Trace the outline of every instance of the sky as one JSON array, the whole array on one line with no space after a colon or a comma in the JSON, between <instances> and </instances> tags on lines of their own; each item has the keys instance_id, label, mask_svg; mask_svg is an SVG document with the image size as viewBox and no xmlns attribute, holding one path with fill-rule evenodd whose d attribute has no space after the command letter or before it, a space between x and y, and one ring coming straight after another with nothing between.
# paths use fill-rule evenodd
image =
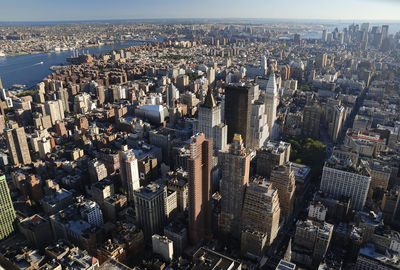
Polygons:
<instances>
[{"instance_id":1,"label":"sky","mask_svg":"<svg viewBox=\"0 0 400 270\"><path fill-rule=\"evenodd\" d=\"M140 0L11 0L0 0L0 21L55 21L88 20L129 19L176 18L252 18L279 19L338 20L377 20L384 21L393 20L400 21L400 0L268 0Z\"/></svg>"}]
</instances>

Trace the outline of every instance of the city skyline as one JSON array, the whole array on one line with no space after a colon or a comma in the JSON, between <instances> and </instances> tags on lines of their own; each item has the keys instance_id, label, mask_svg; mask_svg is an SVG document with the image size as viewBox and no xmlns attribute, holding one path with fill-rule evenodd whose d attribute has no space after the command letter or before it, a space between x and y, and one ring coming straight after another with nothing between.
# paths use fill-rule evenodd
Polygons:
<instances>
[{"instance_id":1,"label":"city skyline","mask_svg":"<svg viewBox=\"0 0 400 270\"><path fill-rule=\"evenodd\" d=\"M292 0L286 1L284 6L281 2L256 0L252 1L252 5L243 10L241 1L237 0L216 2L209 0L187 4L187 1L179 0L168 1L154 0L144 2L119 0L109 2L102 0L95 2L91 0L83 2L74 0L66 2L57 2L46 0L32 2L27 0L10 1L8 0L1 4L0 17L2 22L33 22L56 21L64 21L121 20L144 19L221 19L226 18L249 19L273 19L318 20L360 20L399 21L400 1L390 0L379 1L375 0L352 0L348 1L342 0L336 1L334 6L330 1L320 1L312 0L298 1Z\"/></svg>"}]
</instances>

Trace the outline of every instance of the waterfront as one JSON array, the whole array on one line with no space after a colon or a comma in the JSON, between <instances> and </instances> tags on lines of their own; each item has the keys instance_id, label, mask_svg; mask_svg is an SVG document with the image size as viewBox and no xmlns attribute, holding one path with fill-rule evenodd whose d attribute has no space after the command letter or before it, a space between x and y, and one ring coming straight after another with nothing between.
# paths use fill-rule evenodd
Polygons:
<instances>
[{"instance_id":1,"label":"waterfront","mask_svg":"<svg viewBox=\"0 0 400 270\"><path fill-rule=\"evenodd\" d=\"M15 84L20 84L25 85L29 89L53 72L50 68L52 66L68 64L65 59L72 55L73 51L61 51L63 52L51 53L47 53L24 55L9 57L0 57L0 75L4 88L10 88ZM84 49L86 53L88 50L90 54L98 54L116 49L120 49L143 43L139 41L124 41L126 42L116 43L111 45L107 45L96 47ZM82 54L82 49L78 51Z\"/></svg>"}]
</instances>

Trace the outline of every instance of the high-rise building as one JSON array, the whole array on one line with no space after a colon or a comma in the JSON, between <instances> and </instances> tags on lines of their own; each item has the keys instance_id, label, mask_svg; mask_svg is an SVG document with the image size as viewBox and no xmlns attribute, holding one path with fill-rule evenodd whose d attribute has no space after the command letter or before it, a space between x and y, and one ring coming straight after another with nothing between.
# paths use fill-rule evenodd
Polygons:
<instances>
[{"instance_id":1,"label":"high-rise building","mask_svg":"<svg viewBox=\"0 0 400 270\"><path fill-rule=\"evenodd\" d=\"M228 127L228 143L231 143L233 139L235 134L241 134L245 145L247 146L248 140L250 136L250 127L251 105L251 100L252 100L250 88L248 87L236 86L228 85L225 90L225 114L224 112L225 122Z\"/></svg>"},{"instance_id":2,"label":"high-rise building","mask_svg":"<svg viewBox=\"0 0 400 270\"><path fill-rule=\"evenodd\" d=\"M271 174L272 170L277 166L283 165L289 162L291 146L290 144L282 141L278 142L269 141L266 146L258 150L256 154L256 173L269 179Z\"/></svg>"},{"instance_id":3,"label":"high-rise building","mask_svg":"<svg viewBox=\"0 0 400 270\"><path fill-rule=\"evenodd\" d=\"M156 233L162 233L167 218L166 214L167 210L167 189L164 185L160 185L153 183L141 188L134 191L134 202L137 221L143 230L146 240L147 241L151 241L151 236Z\"/></svg>"},{"instance_id":4,"label":"high-rise building","mask_svg":"<svg viewBox=\"0 0 400 270\"><path fill-rule=\"evenodd\" d=\"M0 176L0 240L2 240L10 235L14 230L13 224L15 220L16 216L14 210L12 201L7 183L5 175L1 175L3 176Z\"/></svg>"},{"instance_id":5,"label":"high-rise building","mask_svg":"<svg viewBox=\"0 0 400 270\"><path fill-rule=\"evenodd\" d=\"M351 166L347 160L341 159L333 155L324 165L320 189L324 192L330 194L333 198L338 199L342 197L349 197L351 200L351 208L357 210L362 210L365 204L371 180L370 175L365 167L361 165L359 167Z\"/></svg>"},{"instance_id":6,"label":"high-rise building","mask_svg":"<svg viewBox=\"0 0 400 270\"><path fill-rule=\"evenodd\" d=\"M204 133L200 133L191 137L190 142L190 158L188 159L189 181L189 238L192 243L198 243L203 238L209 234L211 223L211 206L210 202L211 190L211 176L212 162L213 144L212 140L207 140Z\"/></svg>"},{"instance_id":7,"label":"high-rise building","mask_svg":"<svg viewBox=\"0 0 400 270\"><path fill-rule=\"evenodd\" d=\"M133 200L134 191L140 188L140 181L138 167L138 162L132 150L125 149L125 151L119 153L120 157L120 169L121 181L123 186L126 190L128 195L128 200Z\"/></svg>"},{"instance_id":8,"label":"high-rise building","mask_svg":"<svg viewBox=\"0 0 400 270\"><path fill-rule=\"evenodd\" d=\"M326 67L327 65L327 63L328 55L324 53L320 53L322 54L318 54L315 59L315 63L317 68L321 69Z\"/></svg>"},{"instance_id":9,"label":"high-rise building","mask_svg":"<svg viewBox=\"0 0 400 270\"><path fill-rule=\"evenodd\" d=\"M298 221L296 225L296 230L294 240L294 244L292 250L292 261L305 265L316 267L318 267L320 263L325 255L327 251L332 237L334 225L324 222L319 222L308 220L305 221Z\"/></svg>"},{"instance_id":10,"label":"high-rise building","mask_svg":"<svg viewBox=\"0 0 400 270\"><path fill-rule=\"evenodd\" d=\"M303 118L302 134L305 136L315 138L313 139L319 138L320 123L322 112L321 108L318 102L314 101L313 101L309 103L304 107Z\"/></svg>"},{"instance_id":11,"label":"high-rise building","mask_svg":"<svg viewBox=\"0 0 400 270\"><path fill-rule=\"evenodd\" d=\"M221 105L217 104L212 93L212 89L209 88L203 104L199 107L198 116L198 121L195 122L194 129L194 134L200 133L204 133L207 139L213 139L214 148L218 150L225 149L227 145L227 135L228 129L227 125L223 124L221 120Z\"/></svg>"},{"instance_id":12,"label":"high-rise building","mask_svg":"<svg viewBox=\"0 0 400 270\"><path fill-rule=\"evenodd\" d=\"M81 214L83 218L84 219L90 224L94 226L101 227L103 224L103 216L99 206L96 202L88 200L85 200L82 205L81 208Z\"/></svg>"},{"instance_id":13,"label":"high-rise building","mask_svg":"<svg viewBox=\"0 0 400 270\"><path fill-rule=\"evenodd\" d=\"M31 163L31 158L24 127L19 127L15 128L6 130L6 134L7 146L12 160L14 165L21 164L22 164L26 165Z\"/></svg>"},{"instance_id":14,"label":"high-rise building","mask_svg":"<svg viewBox=\"0 0 400 270\"><path fill-rule=\"evenodd\" d=\"M243 205L241 221L243 230L249 228L253 230L261 232L267 235L266 245L271 245L277 235L279 227L280 208L278 194L278 190L270 183L261 178L254 180L246 189Z\"/></svg>"},{"instance_id":15,"label":"high-rise building","mask_svg":"<svg viewBox=\"0 0 400 270\"><path fill-rule=\"evenodd\" d=\"M57 121L62 121L64 118L64 110L63 101L61 100L50 100L52 101L47 101L45 104L45 110L47 115L50 115L52 124L53 126L56 122Z\"/></svg>"},{"instance_id":16,"label":"high-rise building","mask_svg":"<svg viewBox=\"0 0 400 270\"><path fill-rule=\"evenodd\" d=\"M259 101L255 101L252 105L250 127L251 130L249 139L248 148L257 149L263 147L266 142L269 136L267 116L265 113L265 104Z\"/></svg>"},{"instance_id":17,"label":"high-rise building","mask_svg":"<svg viewBox=\"0 0 400 270\"><path fill-rule=\"evenodd\" d=\"M214 84L215 80L215 69L212 67L210 67L207 71L207 79L209 84L212 85Z\"/></svg>"},{"instance_id":18,"label":"high-rise building","mask_svg":"<svg viewBox=\"0 0 400 270\"><path fill-rule=\"evenodd\" d=\"M280 204L281 211L281 215L286 218L290 217L293 211L294 205L295 183L295 177L294 172L291 166L290 162L280 166L274 168L271 173L270 181L274 187L278 189L279 200Z\"/></svg>"},{"instance_id":19,"label":"high-rise building","mask_svg":"<svg viewBox=\"0 0 400 270\"><path fill-rule=\"evenodd\" d=\"M343 106L335 105L333 109L333 121L328 124L328 131L333 142L336 143L338 139L344 123L345 114L345 110Z\"/></svg>"},{"instance_id":20,"label":"high-rise building","mask_svg":"<svg viewBox=\"0 0 400 270\"><path fill-rule=\"evenodd\" d=\"M323 30L322 35L322 40L321 38L322 42L325 42L323 43L327 42L327 30Z\"/></svg>"},{"instance_id":21,"label":"high-rise building","mask_svg":"<svg viewBox=\"0 0 400 270\"><path fill-rule=\"evenodd\" d=\"M271 72L267 85L265 94L264 99L265 97L265 111L267 115L267 118L269 135L271 139L276 139L278 136L278 128L276 124L275 125L278 102L278 96L277 85L275 76L274 72ZM228 127L229 129L229 125L228 123Z\"/></svg>"},{"instance_id":22,"label":"high-rise building","mask_svg":"<svg viewBox=\"0 0 400 270\"><path fill-rule=\"evenodd\" d=\"M249 181L250 159L250 155L244 147L242 139L239 134L236 133L231 144L229 150L219 152L219 161L222 172L222 176L220 184L220 193L222 197L221 204L221 232L232 235L238 239L240 238L241 228L241 218L244 194Z\"/></svg>"}]
</instances>

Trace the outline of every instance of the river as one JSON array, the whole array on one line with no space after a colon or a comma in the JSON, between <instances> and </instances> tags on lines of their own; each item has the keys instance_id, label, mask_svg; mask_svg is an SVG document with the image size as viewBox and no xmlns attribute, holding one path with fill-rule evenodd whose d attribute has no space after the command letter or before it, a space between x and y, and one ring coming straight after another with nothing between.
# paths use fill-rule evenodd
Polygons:
<instances>
[{"instance_id":1,"label":"river","mask_svg":"<svg viewBox=\"0 0 400 270\"><path fill-rule=\"evenodd\" d=\"M9 57L0 57L0 77L5 88L10 88L15 84L26 85L27 88L30 88L55 71L50 70L50 66L67 64L66 59L67 57L72 56L72 51L61 51L63 52L34 54ZM89 51L90 54L98 54L118 49L125 48L143 43L139 41L125 41L120 43L116 43L111 45L106 45L84 49L85 51ZM83 50L79 50L80 54Z\"/></svg>"}]
</instances>

